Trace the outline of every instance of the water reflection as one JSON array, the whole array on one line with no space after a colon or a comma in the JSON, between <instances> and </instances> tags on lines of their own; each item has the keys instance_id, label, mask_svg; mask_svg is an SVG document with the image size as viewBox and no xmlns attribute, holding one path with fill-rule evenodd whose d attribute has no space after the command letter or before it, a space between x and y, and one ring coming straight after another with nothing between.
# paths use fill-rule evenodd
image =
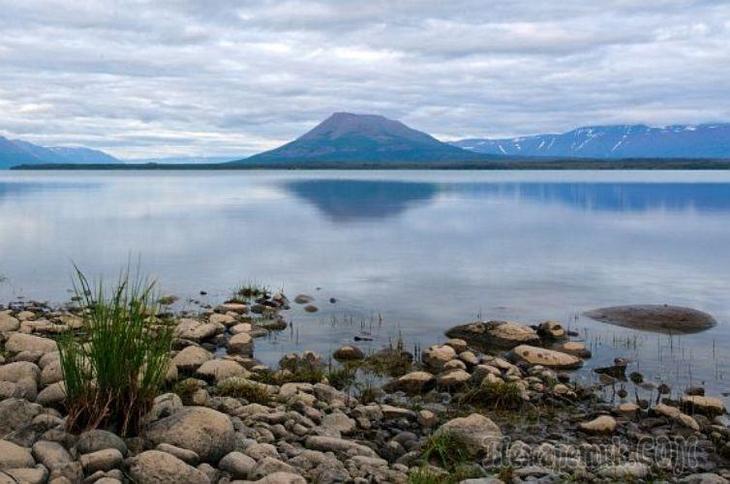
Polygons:
<instances>
[{"instance_id":1,"label":"water reflection","mask_svg":"<svg viewBox=\"0 0 730 484\"><path fill-rule=\"evenodd\" d=\"M431 200L438 192L437 185L433 183L388 181L322 179L302 180L288 182L285 187L295 195L311 203L335 222L349 222L362 219L378 219L396 216L411 207Z\"/></svg>"}]
</instances>

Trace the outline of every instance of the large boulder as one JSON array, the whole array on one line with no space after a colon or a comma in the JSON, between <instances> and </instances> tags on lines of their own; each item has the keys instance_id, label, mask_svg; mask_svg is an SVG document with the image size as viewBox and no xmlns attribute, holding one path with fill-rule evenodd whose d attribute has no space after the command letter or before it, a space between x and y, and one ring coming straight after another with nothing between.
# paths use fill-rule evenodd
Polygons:
<instances>
[{"instance_id":1,"label":"large boulder","mask_svg":"<svg viewBox=\"0 0 730 484\"><path fill-rule=\"evenodd\" d=\"M709 314L695 309L677 306L663 305L628 305L595 309L584 313L590 318L602 322L635 329L665 333L694 333L708 329L716 325L717 321Z\"/></svg>"},{"instance_id":2,"label":"large boulder","mask_svg":"<svg viewBox=\"0 0 730 484\"><path fill-rule=\"evenodd\" d=\"M521 345L514 348L509 355L515 360L524 362L530 365L541 365L549 368L558 369L574 369L582 366L582 360L576 356L552 350L528 345Z\"/></svg>"},{"instance_id":3,"label":"large boulder","mask_svg":"<svg viewBox=\"0 0 730 484\"><path fill-rule=\"evenodd\" d=\"M149 450L127 460L130 477L138 484L206 484L210 483L209 477L201 471L187 464L183 461L168 453L155 450Z\"/></svg>"},{"instance_id":4,"label":"large boulder","mask_svg":"<svg viewBox=\"0 0 730 484\"><path fill-rule=\"evenodd\" d=\"M151 423L147 429L146 438L156 445L166 443L194 451L204 462L217 462L222 457L232 451L235 445L235 435L233 426L229 417L222 413L205 407L185 407L171 415Z\"/></svg>"},{"instance_id":5,"label":"large boulder","mask_svg":"<svg viewBox=\"0 0 730 484\"><path fill-rule=\"evenodd\" d=\"M501 429L489 418L480 414L474 413L466 417L456 418L448 421L436 430L435 435L450 433L463 440L468 446L469 451L475 456L482 455L489 457L495 456L500 451L499 447L502 437Z\"/></svg>"},{"instance_id":6,"label":"large boulder","mask_svg":"<svg viewBox=\"0 0 730 484\"><path fill-rule=\"evenodd\" d=\"M514 322L506 321L479 321L454 327L447 331L446 334L449 338L459 338L464 340L469 344L477 347L483 350L494 349L510 349L522 344L535 344L539 343L540 339L536 331L529 326Z\"/></svg>"}]
</instances>

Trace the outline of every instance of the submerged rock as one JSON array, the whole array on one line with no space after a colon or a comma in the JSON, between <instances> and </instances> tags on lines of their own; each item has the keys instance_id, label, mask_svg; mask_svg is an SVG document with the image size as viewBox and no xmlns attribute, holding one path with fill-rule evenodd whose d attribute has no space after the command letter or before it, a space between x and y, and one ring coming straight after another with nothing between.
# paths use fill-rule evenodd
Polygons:
<instances>
[{"instance_id":1,"label":"submerged rock","mask_svg":"<svg viewBox=\"0 0 730 484\"><path fill-rule=\"evenodd\" d=\"M717 321L710 314L694 309L685 307L665 305L628 305L594 309L583 314L590 318L602 322L635 329L667 333L693 333L703 331L716 325Z\"/></svg>"},{"instance_id":2,"label":"submerged rock","mask_svg":"<svg viewBox=\"0 0 730 484\"><path fill-rule=\"evenodd\" d=\"M498 348L501 349L510 349L522 344L538 344L540 339L536 331L530 327L515 322L503 321L479 321L454 327L447 331L446 334L449 338L457 338L462 339L469 344L484 349Z\"/></svg>"}]
</instances>

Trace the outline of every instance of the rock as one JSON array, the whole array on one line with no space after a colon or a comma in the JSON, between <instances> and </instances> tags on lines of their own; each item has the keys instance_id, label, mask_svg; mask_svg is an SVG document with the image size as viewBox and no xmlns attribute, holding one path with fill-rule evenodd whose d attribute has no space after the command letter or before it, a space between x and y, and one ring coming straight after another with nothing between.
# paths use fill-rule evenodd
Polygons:
<instances>
[{"instance_id":1,"label":"rock","mask_svg":"<svg viewBox=\"0 0 730 484\"><path fill-rule=\"evenodd\" d=\"M462 439L468 444L470 453L475 456L480 455L484 455L489 458L495 455L499 450L499 445L502 438L502 434L499 428L492 420L485 416L474 413L466 417L457 418L450 420L438 428L435 435L442 434L446 432L452 433Z\"/></svg>"},{"instance_id":2,"label":"rock","mask_svg":"<svg viewBox=\"0 0 730 484\"><path fill-rule=\"evenodd\" d=\"M631 416L636 414L640 411L640 407L636 404L631 402L626 402L628 403L623 403L618 406L617 409L618 412L624 415Z\"/></svg>"},{"instance_id":3,"label":"rock","mask_svg":"<svg viewBox=\"0 0 730 484\"><path fill-rule=\"evenodd\" d=\"M560 323L556 321L549 320L545 321L538 326L537 332L540 337L546 340L553 341L563 339L567 337L566 331L565 330Z\"/></svg>"},{"instance_id":4,"label":"rock","mask_svg":"<svg viewBox=\"0 0 730 484\"><path fill-rule=\"evenodd\" d=\"M437 384L439 387L452 388L456 388L461 386L465 384L470 380L471 376L469 373L461 369L457 369L441 373L437 378Z\"/></svg>"},{"instance_id":5,"label":"rock","mask_svg":"<svg viewBox=\"0 0 730 484\"><path fill-rule=\"evenodd\" d=\"M551 349L576 356L583 359L591 358L592 354L590 350L587 349L585 343L577 341L568 341L551 347Z\"/></svg>"},{"instance_id":6,"label":"rock","mask_svg":"<svg viewBox=\"0 0 730 484\"><path fill-rule=\"evenodd\" d=\"M462 353L468 350L468 344L465 340L458 338L452 338L447 340L445 344L452 347L455 351L458 354Z\"/></svg>"},{"instance_id":7,"label":"rock","mask_svg":"<svg viewBox=\"0 0 730 484\"><path fill-rule=\"evenodd\" d=\"M240 303L232 302L228 302L218 306L216 309L223 313L232 312L240 314L244 314L248 312L248 306L244 304Z\"/></svg>"},{"instance_id":8,"label":"rock","mask_svg":"<svg viewBox=\"0 0 730 484\"><path fill-rule=\"evenodd\" d=\"M188 464L194 466L198 464L200 460L198 454L190 450L181 448L170 444L163 443L156 446L156 450L162 451L172 455L183 461Z\"/></svg>"},{"instance_id":9,"label":"rock","mask_svg":"<svg viewBox=\"0 0 730 484\"><path fill-rule=\"evenodd\" d=\"M300 294L295 297L294 301L295 303L303 305L304 304L308 304L314 301L314 297L304 294Z\"/></svg>"},{"instance_id":10,"label":"rock","mask_svg":"<svg viewBox=\"0 0 730 484\"><path fill-rule=\"evenodd\" d=\"M45 388L37 395L36 402L41 405L48 407L55 407L62 404L66 400L65 383L60 381L49 385Z\"/></svg>"},{"instance_id":11,"label":"rock","mask_svg":"<svg viewBox=\"0 0 730 484\"><path fill-rule=\"evenodd\" d=\"M716 325L716 320L709 314L695 309L683 307L666 305L627 305L595 309L585 313L589 318L606 323L635 329L665 333L693 333L706 330Z\"/></svg>"},{"instance_id":12,"label":"rock","mask_svg":"<svg viewBox=\"0 0 730 484\"><path fill-rule=\"evenodd\" d=\"M16 331L20 328L20 321L16 318L6 313L0 313L0 333Z\"/></svg>"},{"instance_id":13,"label":"rock","mask_svg":"<svg viewBox=\"0 0 730 484\"><path fill-rule=\"evenodd\" d=\"M175 336L182 339L186 339L194 341L203 341L211 338L220 332L222 332L223 326L219 324L210 323L205 323L192 319L182 319L176 327L174 331Z\"/></svg>"},{"instance_id":14,"label":"rock","mask_svg":"<svg viewBox=\"0 0 730 484\"><path fill-rule=\"evenodd\" d=\"M6 440L0 440L0 470L19 468L25 468L32 467L36 464L29 449L17 445Z\"/></svg>"},{"instance_id":15,"label":"rock","mask_svg":"<svg viewBox=\"0 0 730 484\"><path fill-rule=\"evenodd\" d=\"M334 358L339 361L345 361L360 360L365 357L363 351L356 347L351 345L345 345L336 350L333 354Z\"/></svg>"},{"instance_id":16,"label":"rock","mask_svg":"<svg viewBox=\"0 0 730 484\"><path fill-rule=\"evenodd\" d=\"M17 432L25 427L29 426L34 417L41 413L43 409L41 405L29 402L23 399L15 398L10 398L0 402L0 437Z\"/></svg>"},{"instance_id":17,"label":"rock","mask_svg":"<svg viewBox=\"0 0 730 484\"><path fill-rule=\"evenodd\" d=\"M223 325L227 327L235 325L237 322L236 318L228 314L223 314L215 313L210 315L209 322L217 326L219 325Z\"/></svg>"},{"instance_id":18,"label":"rock","mask_svg":"<svg viewBox=\"0 0 730 484\"><path fill-rule=\"evenodd\" d=\"M573 369L582 366L582 360L575 356L552 350L526 345L521 345L516 347L512 350L511 355L514 359L533 365L541 365L549 368L558 369Z\"/></svg>"},{"instance_id":19,"label":"rock","mask_svg":"<svg viewBox=\"0 0 730 484\"><path fill-rule=\"evenodd\" d=\"M29 362L22 361L18 362L10 363L0 366L0 381L8 381L17 383L19 381L23 379L29 379L33 380L37 383L40 379L41 371L39 367L35 364Z\"/></svg>"},{"instance_id":20,"label":"rock","mask_svg":"<svg viewBox=\"0 0 730 484\"><path fill-rule=\"evenodd\" d=\"M695 419L690 416L685 414L678 408L660 403L654 409L655 412L679 423L697 432L700 430L700 426Z\"/></svg>"},{"instance_id":21,"label":"rock","mask_svg":"<svg viewBox=\"0 0 730 484\"><path fill-rule=\"evenodd\" d=\"M253 350L253 340L250 334L246 333L238 333L230 338L228 342L228 348L230 352L239 354L250 355Z\"/></svg>"},{"instance_id":22,"label":"rock","mask_svg":"<svg viewBox=\"0 0 730 484\"><path fill-rule=\"evenodd\" d=\"M296 469L292 466L272 457L265 457L262 461L258 462L251 472L251 478L255 479L264 477L279 472L284 472L290 474L296 474Z\"/></svg>"},{"instance_id":23,"label":"rock","mask_svg":"<svg viewBox=\"0 0 730 484\"><path fill-rule=\"evenodd\" d=\"M52 470L73 461L73 460L69 452L58 442L46 441L38 441L33 445L32 450L33 455L38 462L44 465L47 469Z\"/></svg>"},{"instance_id":24,"label":"rock","mask_svg":"<svg viewBox=\"0 0 730 484\"><path fill-rule=\"evenodd\" d=\"M347 435L353 433L356 429L356 422L345 414L339 411L323 416L321 424L322 427L334 430L342 434Z\"/></svg>"},{"instance_id":25,"label":"rock","mask_svg":"<svg viewBox=\"0 0 730 484\"><path fill-rule=\"evenodd\" d=\"M278 452L274 446L270 444L256 442L252 444L245 448L244 453L255 460L258 461L262 460L267 457L279 458L280 457Z\"/></svg>"},{"instance_id":26,"label":"rock","mask_svg":"<svg viewBox=\"0 0 730 484\"><path fill-rule=\"evenodd\" d=\"M180 371L189 373L194 371L204 363L213 358L212 354L203 348L196 346L188 346L179 352L172 360L172 362Z\"/></svg>"},{"instance_id":27,"label":"rock","mask_svg":"<svg viewBox=\"0 0 730 484\"><path fill-rule=\"evenodd\" d=\"M13 333L8 339L5 344L5 348L7 352L15 354L26 351L30 352L45 353L49 353L58 351L56 342L54 340L32 335L20 333Z\"/></svg>"},{"instance_id":28,"label":"rock","mask_svg":"<svg viewBox=\"0 0 730 484\"><path fill-rule=\"evenodd\" d=\"M431 390L434 386L436 381L433 374L423 371L415 371L402 376L388 383L386 386L387 391L393 392L398 391L402 391L409 394L416 394L425 393Z\"/></svg>"},{"instance_id":29,"label":"rock","mask_svg":"<svg viewBox=\"0 0 730 484\"><path fill-rule=\"evenodd\" d=\"M697 474L692 474L688 476L681 478L677 482L681 484L728 484L730 481L714 473L699 473Z\"/></svg>"},{"instance_id":30,"label":"rock","mask_svg":"<svg viewBox=\"0 0 730 484\"><path fill-rule=\"evenodd\" d=\"M622 381L626 381L626 375L627 361L622 359L616 359L614 365L607 367L595 368L593 371L598 374L602 375L606 375L611 377Z\"/></svg>"},{"instance_id":31,"label":"rock","mask_svg":"<svg viewBox=\"0 0 730 484\"><path fill-rule=\"evenodd\" d=\"M183 407L183 403L180 397L174 393L167 393L158 396L154 399L152 407L145 417L147 422L151 422L171 415Z\"/></svg>"},{"instance_id":32,"label":"rock","mask_svg":"<svg viewBox=\"0 0 730 484\"><path fill-rule=\"evenodd\" d=\"M615 431L617 424L616 420L612 417L607 415L604 415L587 422L583 422L579 424L579 429L587 433L596 434L610 434Z\"/></svg>"},{"instance_id":33,"label":"rock","mask_svg":"<svg viewBox=\"0 0 730 484\"><path fill-rule=\"evenodd\" d=\"M63 375L61 363L59 359L54 359L56 360L50 362L43 367L40 378L41 384L46 385L58 382L63 380Z\"/></svg>"},{"instance_id":34,"label":"rock","mask_svg":"<svg viewBox=\"0 0 730 484\"><path fill-rule=\"evenodd\" d=\"M447 331L446 334L449 338L457 338L465 340L468 344L479 347L480 349L487 350L495 348L502 349L510 349L522 344L538 344L540 340L538 335L533 329L528 326L514 322L504 321L479 321L454 327Z\"/></svg>"},{"instance_id":35,"label":"rock","mask_svg":"<svg viewBox=\"0 0 730 484\"><path fill-rule=\"evenodd\" d=\"M213 359L205 362L197 369L196 376L204 380L219 382L227 378L241 376L245 377L248 376L248 371L235 361L229 360Z\"/></svg>"},{"instance_id":36,"label":"rock","mask_svg":"<svg viewBox=\"0 0 730 484\"><path fill-rule=\"evenodd\" d=\"M698 413L712 417L715 416L724 414L726 410L723 402L720 398L701 396L696 396L689 395L682 397L682 407L691 413Z\"/></svg>"},{"instance_id":37,"label":"rock","mask_svg":"<svg viewBox=\"0 0 730 484\"><path fill-rule=\"evenodd\" d=\"M373 457L377 457L377 454L370 448L352 441L334 437L322 436L309 436L305 442L305 447L309 449L319 450L325 452L329 452L352 453L356 455L363 455Z\"/></svg>"},{"instance_id":38,"label":"rock","mask_svg":"<svg viewBox=\"0 0 730 484\"><path fill-rule=\"evenodd\" d=\"M185 407L173 414L150 424L147 429L146 437L156 445L166 443L196 452L204 462L216 462L223 456L232 451L235 444L234 428L229 417L222 413L205 407Z\"/></svg>"},{"instance_id":39,"label":"rock","mask_svg":"<svg viewBox=\"0 0 730 484\"><path fill-rule=\"evenodd\" d=\"M312 304L307 304L309 305L304 306L304 310L309 313L314 313L318 311L319 310L318 307Z\"/></svg>"},{"instance_id":40,"label":"rock","mask_svg":"<svg viewBox=\"0 0 730 484\"><path fill-rule=\"evenodd\" d=\"M117 467L122 463L123 457L121 452L114 448L112 448L81 455L80 462L88 475L97 471L108 471Z\"/></svg>"},{"instance_id":41,"label":"rock","mask_svg":"<svg viewBox=\"0 0 730 484\"><path fill-rule=\"evenodd\" d=\"M257 484L306 484L306 480L299 475L287 472L275 472L254 482Z\"/></svg>"},{"instance_id":42,"label":"rock","mask_svg":"<svg viewBox=\"0 0 730 484\"><path fill-rule=\"evenodd\" d=\"M132 479L138 484L209 484L210 480L207 475L170 454L155 450L151 450L142 453L128 460L129 474Z\"/></svg>"},{"instance_id":43,"label":"rock","mask_svg":"<svg viewBox=\"0 0 730 484\"><path fill-rule=\"evenodd\" d=\"M6 481L10 484L22 483L23 484L45 484L48 479L48 471L42 466L37 466L34 468L22 468L5 470L4 473L10 476L15 480L11 481ZM0 483L5 484L2 478L2 473L0 473Z\"/></svg>"},{"instance_id":44,"label":"rock","mask_svg":"<svg viewBox=\"0 0 730 484\"><path fill-rule=\"evenodd\" d=\"M240 452L231 452L222 458L218 465L220 469L230 474L235 479L247 479L256 465L256 461L252 458Z\"/></svg>"},{"instance_id":45,"label":"rock","mask_svg":"<svg viewBox=\"0 0 730 484\"><path fill-rule=\"evenodd\" d=\"M77 451L81 454L88 454L106 449L117 449L122 455L127 455L127 446L123 439L114 433L104 430L97 429L84 432L80 435L76 445Z\"/></svg>"},{"instance_id":46,"label":"rock","mask_svg":"<svg viewBox=\"0 0 730 484\"><path fill-rule=\"evenodd\" d=\"M645 464L637 462L631 462L623 464L606 466L599 469L599 475L606 478L618 480L631 480L632 482L639 479L643 479L648 476L650 471L649 467Z\"/></svg>"},{"instance_id":47,"label":"rock","mask_svg":"<svg viewBox=\"0 0 730 484\"><path fill-rule=\"evenodd\" d=\"M422 427L429 428L433 427L438 421L437 415L433 412L429 410L424 410L417 411L417 421Z\"/></svg>"},{"instance_id":48,"label":"rock","mask_svg":"<svg viewBox=\"0 0 730 484\"><path fill-rule=\"evenodd\" d=\"M422 352L422 360L425 365L438 371L442 370L445 364L456 357L456 352L452 347L444 345L433 345Z\"/></svg>"}]
</instances>

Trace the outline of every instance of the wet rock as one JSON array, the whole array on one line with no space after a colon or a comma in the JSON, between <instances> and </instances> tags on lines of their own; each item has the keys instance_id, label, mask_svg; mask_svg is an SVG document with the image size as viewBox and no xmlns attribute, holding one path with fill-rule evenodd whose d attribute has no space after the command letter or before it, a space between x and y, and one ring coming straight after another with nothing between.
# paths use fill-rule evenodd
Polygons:
<instances>
[{"instance_id":1,"label":"wet rock","mask_svg":"<svg viewBox=\"0 0 730 484\"><path fill-rule=\"evenodd\" d=\"M579 425L580 430L592 434L610 434L614 432L617 425L616 421L612 416L604 415L587 422L581 422Z\"/></svg>"},{"instance_id":2,"label":"wet rock","mask_svg":"<svg viewBox=\"0 0 730 484\"><path fill-rule=\"evenodd\" d=\"M202 472L170 454L155 450L151 450L142 453L132 458L127 461L129 470L130 477L138 484L209 484L210 480L208 476Z\"/></svg>"},{"instance_id":3,"label":"wet rock","mask_svg":"<svg viewBox=\"0 0 730 484\"><path fill-rule=\"evenodd\" d=\"M716 320L709 314L695 309L683 307L666 305L627 305L595 309L585 313L589 318L606 323L642 330L666 333L694 333L711 328L717 324Z\"/></svg>"},{"instance_id":4,"label":"wet rock","mask_svg":"<svg viewBox=\"0 0 730 484\"><path fill-rule=\"evenodd\" d=\"M474 455L484 455L488 458L494 456L499 449L499 444L502 438L502 434L499 428L492 420L485 416L475 413L465 417L457 418L450 420L437 429L436 435L448 432L456 435L468 443L470 452Z\"/></svg>"},{"instance_id":5,"label":"wet rock","mask_svg":"<svg viewBox=\"0 0 730 484\"><path fill-rule=\"evenodd\" d=\"M204 462L216 462L224 455L232 451L235 444L235 436L233 426L229 418L223 413L204 407L185 407L170 416L154 422L148 426L146 436L154 444L166 443L196 452Z\"/></svg>"},{"instance_id":6,"label":"wet rock","mask_svg":"<svg viewBox=\"0 0 730 484\"><path fill-rule=\"evenodd\" d=\"M303 305L304 304L308 304L314 301L314 297L304 294L300 294L295 297L294 301L295 303Z\"/></svg>"},{"instance_id":7,"label":"wet rock","mask_svg":"<svg viewBox=\"0 0 730 484\"><path fill-rule=\"evenodd\" d=\"M514 348L510 354L511 357L518 361L521 361L531 365L541 365L549 368L558 369L574 369L582 366L582 360L578 357L557 351L526 345L521 345Z\"/></svg>"},{"instance_id":8,"label":"wet rock","mask_svg":"<svg viewBox=\"0 0 730 484\"><path fill-rule=\"evenodd\" d=\"M248 355L252 354L253 348L253 340L250 334L246 333L240 333L231 337L231 338L228 342L228 348L230 352L240 354Z\"/></svg>"},{"instance_id":9,"label":"wet rock","mask_svg":"<svg viewBox=\"0 0 730 484\"><path fill-rule=\"evenodd\" d=\"M309 305L304 306L304 310L309 313L314 313L318 311L319 310L318 307L312 304L307 304Z\"/></svg>"},{"instance_id":10,"label":"wet rock","mask_svg":"<svg viewBox=\"0 0 730 484\"><path fill-rule=\"evenodd\" d=\"M683 397L681 401L682 403L682 407L691 413L698 413L712 417L717 415L721 415L725 413L725 406L722 400L714 397L698 396L693 396L689 395Z\"/></svg>"},{"instance_id":11,"label":"wet rock","mask_svg":"<svg viewBox=\"0 0 730 484\"><path fill-rule=\"evenodd\" d=\"M457 338L465 340L470 345L476 346L482 349L510 349L522 344L538 344L540 340L538 335L533 329L528 326L514 322L504 321L480 321L454 327L447 331L446 334L449 338Z\"/></svg>"},{"instance_id":12,"label":"wet rock","mask_svg":"<svg viewBox=\"0 0 730 484\"><path fill-rule=\"evenodd\" d=\"M655 406L654 411L658 414L666 417L679 423L684 426L696 431L700 431L700 426L694 418L681 412L681 410L675 407L674 407L661 403Z\"/></svg>"},{"instance_id":13,"label":"wet rock","mask_svg":"<svg viewBox=\"0 0 730 484\"><path fill-rule=\"evenodd\" d=\"M345 345L336 350L333 354L333 358L339 361L347 361L360 360L364 358L365 356L362 350L354 346L350 345Z\"/></svg>"},{"instance_id":14,"label":"wet rock","mask_svg":"<svg viewBox=\"0 0 730 484\"><path fill-rule=\"evenodd\" d=\"M386 389L393 392L398 391L402 391L409 394L417 394L424 393L432 389L435 384L435 377L430 373L423 371L415 371L402 376L390 382L386 385Z\"/></svg>"},{"instance_id":15,"label":"wet rock","mask_svg":"<svg viewBox=\"0 0 730 484\"><path fill-rule=\"evenodd\" d=\"M537 332L540 337L546 340L551 341L555 341L563 339L567 337L566 331L560 323L552 320L548 320L541 323L538 327Z\"/></svg>"}]
</instances>

